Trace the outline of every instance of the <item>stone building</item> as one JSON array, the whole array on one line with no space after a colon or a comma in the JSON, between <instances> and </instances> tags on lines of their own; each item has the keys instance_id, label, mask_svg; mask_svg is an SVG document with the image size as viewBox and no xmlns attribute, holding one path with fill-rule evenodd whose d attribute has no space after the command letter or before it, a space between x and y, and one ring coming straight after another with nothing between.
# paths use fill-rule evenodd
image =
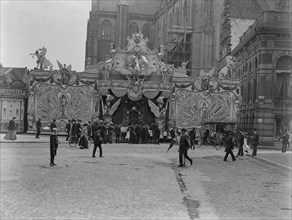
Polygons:
<instances>
[{"instance_id":1,"label":"stone building","mask_svg":"<svg viewBox=\"0 0 292 220\"><path fill-rule=\"evenodd\" d=\"M0 128L0 132L6 132L8 128L9 121L14 117L16 117L16 126L17 132L24 132L26 129L26 117L27 95L27 83L28 79L27 74L27 68L4 67L3 68L1 64L0 75L0 123L1 121Z\"/></svg>"},{"instance_id":2,"label":"stone building","mask_svg":"<svg viewBox=\"0 0 292 220\"><path fill-rule=\"evenodd\" d=\"M289 56L291 49L291 12L291 1L286 0L264 1L254 1L253 10L248 11L244 10L233 10L243 8L240 4L244 1L232 1L228 0L224 2L224 7L222 15L220 39L219 61L217 67L219 72L227 66L232 66L232 71L225 73L234 75L241 80L242 102L240 103L241 109L237 116L238 118L239 126L245 130L249 131L253 128L257 128L264 141L271 144L273 139L280 135L280 130L291 127L291 115L289 112L289 75ZM249 8L247 4L245 8ZM277 74L281 72L285 74ZM278 58L280 63L277 63Z\"/></svg>"},{"instance_id":3,"label":"stone building","mask_svg":"<svg viewBox=\"0 0 292 220\"><path fill-rule=\"evenodd\" d=\"M254 128L258 129L261 136L271 143L274 137L279 136L281 129L291 129L292 123L291 119L292 113L292 84L291 67L292 63L291 24L291 12L275 11L269 11L262 14L248 29L240 38L239 44L231 51L231 55L236 59L237 63L236 71L242 80L242 88L243 98L239 117L241 126L247 130ZM289 4L285 7L289 9Z\"/></svg>"}]
</instances>

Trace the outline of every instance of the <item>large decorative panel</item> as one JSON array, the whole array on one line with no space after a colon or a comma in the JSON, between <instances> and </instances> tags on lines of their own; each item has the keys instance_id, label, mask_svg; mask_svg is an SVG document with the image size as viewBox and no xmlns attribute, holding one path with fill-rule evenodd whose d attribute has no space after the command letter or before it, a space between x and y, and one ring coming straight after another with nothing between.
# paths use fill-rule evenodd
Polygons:
<instances>
[{"instance_id":1,"label":"large decorative panel","mask_svg":"<svg viewBox=\"0 0 292 220\"><path fill-rule=\"evenodd\" d=\"M191 82L179 83L175 84L176 91L175 94L175 101L172 102L174 106L171 112L171 116L174 109L175 118L177 127L183 128L198 127L203 124L213 122L223 123L221 122L233 123L237 121L237 117L238 107L241 101L240 84L238 80L234 79L219 79L213 77L213 71L208 73L202 73L200 77Z\"/></svg>"},{"instance_id":2,"label":"large decorative panel","mask_svg":"<svg viewBox=\"0 0 292 220\"><path fill-rule=\"evenodd\" d=\"M76 119L87 120L91 115L91 102L90 98L91 88L87 87L67 88L69 89L64 90L59 87L52 87L48 85L44 85L39 88L39 95L37 98L37 115L46 121L50 121L53 119L72 119L72 118Z\"/></svg>"},{"instance_id":3,"label":"large decorative panel","mask_svg":"<svg viewBox=\"0 0 292 220\"><path fill-rule=\"evenodd\" d=\"M96 113L96 106L99 100L97 92L94 85L95 85L96 79L95 75L81 74L71 70L70 68L66 68L59 63L60 71L52 71L34 70L30 72L30 80L28 106L28 126L29 130L36 130L35 125L38 118L42 118L42 124L48 126L56 118L58 129L64 132L67 121L73 119L79 119L83 122L86 122L92 119Z\"/></svg>"}]
</instances>

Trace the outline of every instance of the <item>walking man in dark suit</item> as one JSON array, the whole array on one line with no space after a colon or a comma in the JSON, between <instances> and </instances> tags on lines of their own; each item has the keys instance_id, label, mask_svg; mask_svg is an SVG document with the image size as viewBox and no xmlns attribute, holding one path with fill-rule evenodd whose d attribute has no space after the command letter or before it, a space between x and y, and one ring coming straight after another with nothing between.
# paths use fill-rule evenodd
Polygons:
<instances>
[{"instance_id":1,"label":"walking man in dark suit","mask_svg":"<svg viewBox=\"0 0 292 220\"><path fill-rule=\"evenodd\" d=\"M238 149L237 158L238 156L242 156L244 155L243 152L244 136L243 134L239 129L237 133L237 139L236 137L237 141Z\"/></svg>"},{"instance_id":2,"label":"walking man in dark suit","mask_svg":"<svg viewBox=\"0 0 292 220\"><path fill-rule=\"evenodd\" d=\"M252 156L257 156L257 147L259 143L259 136L257 132L257 129L254 129L253 132L251 139L251 143L253 150Z\"/></svg>"},{"instance_id":3,"label":"walking man in dark suit","mask_svg":"<svg viewBox=\"0 0 292 220\"><path fill-rule=\"evenodd\" d=\"M190 138L188 134L186 134L186 129L183 128L182 131L182 135L180 139L179 148L179 167L180 167L184 166L183 161L183 156L187 159L189 160L191 166L193 162L193 161L188 155L188 149L191 147Z\"/></svg>"},{"instance_id":4,"label":"walking man in dark suit","mask_svg":"<svg viewBox=\"0 0 292 220\"><path fill-rule=\"evenodd\" d=\"M192 129L189 134L191 143L191 148L194 149L195 149L195 142L196 136L196 132L195 128L192 128Z\"/></svg>"},{"instance_id":5,"label":"walking man in dark suit","mask_svg":"<svg viewBox=\"0 0 292 220\"><path fill-rule=\"evenodd\" d=\"M234 155L232 149L233 151L234 145L233 141L234 137L234 134L229 125L228 124L225 128L225 130L223 134L222 133L222 137L226 144L225 151L226 153L224 158L223 161L227 161L227 158L230 153L231 156L233 161L237 160L236 159Z\"/></svg>"},{"instance_id":6,"label":"walking man in dark suit","mask_svg":"<svg viewBox=\"0 0 292 220\"><path fill-rule=\"evenodd\" d=\"M67 134L66 139L67 142L68 140L70 135L71 127L71 121L70 119L66 125L65 129Z\"/></svg>"},{"instance_id":7,"label":"walking man in dark suit","mask_svg":"<svg viewBox=\"0 0 292 220\"><path fill-rule=\"evenodd\" d=\"M41 132L42 123L41 125L41 119L40 117L36 123L37 132L36 133L36 139L37 137L38 139Z\"/></svg>"},{"instance_id":8,"label":"walking man in dark suit","mask_svg":"<svg viewBox=\"0 0 292 220\"><path fill-rule=\"evenodd\" d=\"M50 125L50 130L53 131L53 128L57 128L56 121L56 119L53 119L53 121Z\"/></svg>"},{"instance_id":9,"label":"walking man in dark suit","mask_svg":"<svg viewBox=\"0 0 292 220\"><path fill-rule=\"evenodd\" d=\"M96 130L95 131L93 135L94 148L93 149L92 157L97 157L95 156L97 148L98 147L99 149L100 157L104 157L101 155L103 154L102 149L101 143L102 144L100 133L100 128L99 128Z\"/></svg>"}]
</instances>

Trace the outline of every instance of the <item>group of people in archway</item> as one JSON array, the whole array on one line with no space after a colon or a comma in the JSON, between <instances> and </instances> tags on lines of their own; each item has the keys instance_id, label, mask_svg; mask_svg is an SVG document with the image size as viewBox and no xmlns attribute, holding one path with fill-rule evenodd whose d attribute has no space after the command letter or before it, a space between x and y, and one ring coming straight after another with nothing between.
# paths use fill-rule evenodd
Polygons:
<instances>
[{"instance_id":1,"label":"group of people in archway","mask_svg":"<svg viewBox=\"0 0 292 220\"><path fill-rule=\"evenodd\" d=\"M102 121L96 121L92 123L89 121L83 124L81 120L75 120L73 119L68 121L65 129L67 134L66 140L68 140L70 136L75 136L80 139L79 144L81 149L88 148L88 140L93 138L94 131L99 127L101 140L103 144L110 143L118 143L143 144L154 143L155 145L159 145L161 141L166 141L168 136L168 132L162 132L159 128L158 124L154 123L150 124L150 125L142 123L131 123L127 126L125 125L113 124L112 122L106 123Z\"/></svg>"}]
</instances>

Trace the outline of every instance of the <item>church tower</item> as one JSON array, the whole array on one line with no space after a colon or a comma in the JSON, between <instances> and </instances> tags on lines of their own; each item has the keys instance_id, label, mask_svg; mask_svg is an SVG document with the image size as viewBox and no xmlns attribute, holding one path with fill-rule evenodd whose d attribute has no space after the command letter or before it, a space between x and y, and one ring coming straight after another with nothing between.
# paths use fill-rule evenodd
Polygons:
<instances>
[{"instance_id":1,"label":"church tower","mask_svg":"<svg viewBox=\"0 0 292 220\"><path fill-rule=\"evenodd\" d=\"M92 8L89 14L89 19L87 23L87 35L86 42L85 61L85 67L91 65L97 64L98 60L98 26L99 28L98 20L98 16L99 10L100 0L92 0Z\"/></svg>"},{"instance_id":2,"label":"church tower","mask_svg":"<svg viewBox=\"0 0 292 220\"><path fill-rule=\"evenodd\" d=\"M120 0L119 4L117 6L117 30L116 43L117 47L124 48L126 44L127 32L129 24L129 5L126 0Z\"/></svg>"}]
</instances>

